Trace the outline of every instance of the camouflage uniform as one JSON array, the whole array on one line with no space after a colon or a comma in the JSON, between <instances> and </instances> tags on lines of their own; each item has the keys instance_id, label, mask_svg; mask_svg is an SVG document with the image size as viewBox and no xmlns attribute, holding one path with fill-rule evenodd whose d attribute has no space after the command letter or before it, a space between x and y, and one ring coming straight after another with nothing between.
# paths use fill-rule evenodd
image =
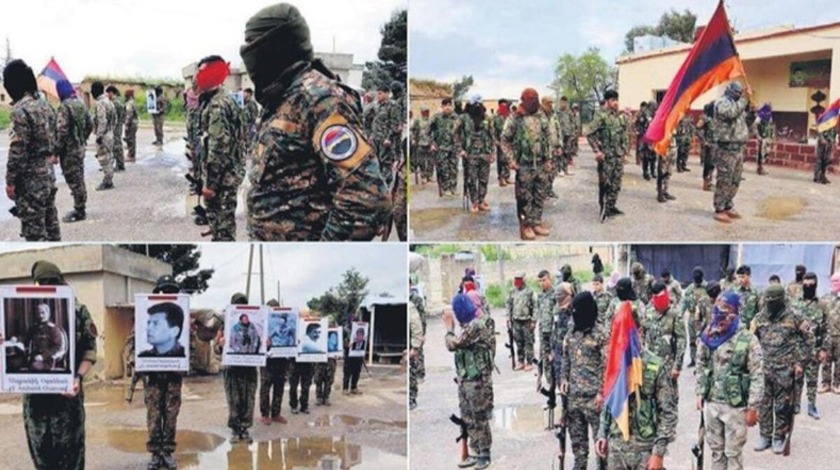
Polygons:
<instances>
[{"instance_id":1,"label":"camouflage uniform","mask_svg":"<svg viewBox=\"0 0 840 470\"><path fill-rule=\"evenodd\" d=\"M94 134L96 138L96 157L103 173L103 185L112 185L113 177L113 166L112 162L114 141L114 135L117 117L115 108L112 102L108 100L107 96L103 93L96 101L95 110L93 117L93 122Z\"/></svg>"},{"instance_id":2,"label":"camouflage uniform","mask_svg":"<svg viewBox=\"0 0 840 470\"><path fill-rule=\"evenodd\" d=\"M757 134L759 138L757 153L757 163L759 175L763 173L763 167L769 155L775 136L775 125L770 121L759 120L757 124Z\"/></svg>"},{"instance_id":3,"label":"camouflage uniform","mask_svg":"<svg viewBox=\"0 0 840 470\"><path fill-rule=\"evenodd\" d=\"M818 299L807 300L803 299L797 299L792 302L793 309L804 316L814 337L814 355L808 360L804 361L804 375L797 380L797 386L800 394L793 399L795 404L800 403L804 382L807 386L807 397L809 405L815 405L820 364L818 356L818 351L830 351L830 339L827 335L827 322L828 304Z\"/></svg>"},{"instance_id":4,"label":"camouflage uniform","mask_svg":"<svg viewBox=\"0 0 840 470\"><path fill-rule=\"evenodd\" d=\"M573 113L569 108L564 109L558 109L556 115L558 119L562 142L562 154L558 159L559 164L557 171L566 173L568 171L568 167L572 160L572 156L575 152L577 138L575 134L575 125Z\"/></svg>"},{"instance_id":5,"label":"camouflage uniform","mask_svg":"<svg viewBox=\"0 0 840 470\"><path fill-rule=\"evenodd\" d=\"M537 294L536 302L536 315L538 320L540 335L540 360L542 361L543 373L546 377L551 377L551 361L548 359L552 351L552 337L556 297L553 288L546 291L542 291Z\"/></svg>"},{"instance_id":6,"label":"camouflage uniform","mask_svg":"<svg viewBox=\"0 0 840 470\"><path fill-rule=\"evenodd\" d=\"M715 155L714 159L717 172L717 179L714 197L714 208L717 213L734 209L734 199L739 189L743 167L744 151L748 135L748 129L746 123L746 109L749 101L746 97L742 97L736 102L725 96L718 99L715 103Z\"/></svg>"},{"instance_id":7,"label":"camouflage uniform","mask_svg":"<svg viewBox=\"0 0 840 470\"><path fill-rule=\"evenodd\" d=\"M699 285L693 282L687 287L682 298L681 310L688 319L688 340L691 364L695 363L696 357L698 337L707 324L706 320L711 313L704 308L703 298L709 298L706 291L707 283L704 281Z\"/></svg>"},{"instance_id":8,"label":"camouflage uniform","mask_svg":"<svg viewBox=\"0 0 840 470\"><path fill-rule=\"evenodd\" d=\"M601 395L602 383L604 374L608 339L599 328L595 328L585 332L569 331L563 341L563 351L561 384L568 384L568 396L566 416L574 459L574 470L586 470L588 461L589 441L589 428L594 439L597 435L599 424L599 410L595 402L596 397Z\"/></svg>"},{"instance_id":9,"label":"camouflage uniform","mask_svg":"<svg viewBox=\"0 0 840 470\"><path fill-rule=\"evenodd\" d=\"M652 286L654 282L654 278L650 275L643 271L642 274L638 276L634 274L631 277L633 290L638 300L647 305L650 299Z\"/></svg>"},{"instance_id":10,"label":"camouflage uniform","mask_svg":"<svg viewBox=\"0 0 840 470\"><path fill-rule=\"evenodd\" d=\"M456 124L459 118L453 113L447 116L443 113L437 113L432 118L429 127L430 131L431 145L436 149L433 150L439 192L442 196L446 192L454 193L457 189L458 159L456 153Z\"/></svg>"},{"instance_id":11,"label":"camouflage uniform","mask_svg":"<svg viewBox=\"0 0 840 470\"><path fill-rule=\"evenodd\" d=\"M742 450L747 438L747 427L745 421L746 409L758 410L764 391L764 378L762 352L758 339L747 330L742 324L731 338L713 350L700 341L697 353L697 369L695 394L703 399L706 428L706 442L711 450L712 468L719 468L739 470L743 468Z\"/></svg>"},{"instance_id":12,"label":"camouflage uniform","mask_svg":"<svg viewBox=\"0 0 840 470\"><path fill-rule=\"evenodd\" d=\"M289 382L289 396L290 407L294 414L298 409L302 412L308 411L309 391L313 381L314 367L314 363L305 363L294 361L292 365Z\"/></svg>"},{"instance_id":13,"label":"camouflage uniform","mask_svg":"<svg viewBox=\"0 0 840 470\"><path fill-rule=\"evenodd\" d=\"M410 302L417 310L422 328L419 333L424 337L425 337L427 325L427 314L424 299L415 291L410 292ZM416 359L417 365L417 376L420 380L425 379L425 370L424 349L422 344L417 353ZM490 314L489 309L485 313Z\"/></svg>"},{"instance_id":14,"label":"camouflage uniform","mask_svg":"<svg viewBox=\"0 0 840 470\"><path fill-rule=\"evenodd\" d=\"M466 154L464 161L467 174L467 186L466 190L472 204L480 204L485 202L490 171L490 161L493 157L496 144L493 137L492 124L489 118L483 118L477 129L472 119L467 117L459 129L458 140L462 149Z\"/></svg>"},{"instance_id":15,"label":"camouflage uniform","mask_svg":"<svg viewBox=\"0 0 840 470\"><path fill-rule=\"evenodd\" d=\"M409 397L410 403L415 403L418 391L418 379L421 379L420 372L425 329L421 317L419 309L413 301L409 306L409 320L410 342L409 347L414 353L410 358L409 393Z\"/></svg>"},{"instance_id":16,"label":"camouflage uniform","mask_svg":"<svg viewBox=\"0 0 840 470\"><path fill-rule=\"evenodd\" d=\"M126 116L126 108L120 98L115 96L111 101L114 106L116 118L113 136L113 159L116 169L123 170L125 166L125 158L122 144L123 138L124 127Z\"/></svg>"},{"instance_id":17,"label":"camouflage uniform","mask_svg":"<svg viewBox=\"0 0 840 470\"><path fill-rule=\"evenodd\" d=\"M643 138L653 118L653 114L647 109L643 109L638 112L634 123L634 128L637 138L636 145L637 161L641 160L644 178L648 179L654 175L654 168L656 156L649 144L645 143ZM597 112L603 112L602 109Z\"/></svg>"},{"instance_id":18,"label":"camouflage uniform","mask_svg":"<svg viewBox=\"0 0 840 470\"><path fill-rule=\"evenodd\" d=\"M502 147L501 136L507 119L510 119L497 114L495 114L492 119L493 125L494 139L496 143L497 175L501 183L503 181L507 181L510 177L510 172L509 161Z\"/></svg>"},{"instance_id":19,"label":"camouflage uniform","mask_svg":"<svg viewBox=\"0 0 840 470\"><path fill-rule=\"evenodd\" d=\"M177 420L181 406L182 384L182 374L173 372L152 372L142 374L144 383L144 399L147 410L147 425L149 436L147 443L147 451L153 454L171 454L175 452L176 446L175 438L176 434Z\"/></svg>"},{"instance_id":20,"label":"camouflage uniform","mask_svg":"<svg viewBox=\"0 0 840 470\"><path fill-rule=\"evenodd\" d=\"M280 358L270 357L267 358L265 367L260 368L260 386L259 390L260 404L260 415L264 418L275 418L281 415L282 402L286 379L291 360L287 358Z\"/></svg>"},{"instance_id":21,"label":"camouflage uniform","mask_svg":"<svg viewBox=\"0 0 840 470\"><path fill-rule=\"evenodd\" d=\"M603 162L598 162L599 178L599 184L603 186L603 194L602 209L608 211L616 209L616 204L621 188L624 166L623 158L627 153L629 146L629 141L626 131L626 119L623 115L611 110L599 109L590 125L590 129L587 139L595 152L602 152L604 156Z\"/></svg>"},{"instance_id":22,"label":"camouflage uniform","mask_svg":"<svg viewBox=\"0 0 840 470\"><path fill-rule=\"evenodd\" d=\"M401 161L398 168L394 189L392 195L394 203L393 212L393 217L398 236L398 240L402 242L407 241L408 219L407 195L408 177L405 162Z\"/></svg>"},{"instance_id":23,"label":"camouflage uniform","mask_svg":"<svg viewBox=\"0 0 840 470\"><path fill-rule=\"evenodd\" d=\"M337 358L328 358L326 363L316 363L314 366L314 379L316 391L316 403L329 403L329 397L334 381L337 365Z\"/></svg>"},{"instance_id":24,"label":"camouflage uniform","mask_svg":"<svg viewBox=\"0 0 840 470\"><path fill-rule=\"evenodd\" d=\"M732 285L730 289L731 290L738 294L741 300L739 313L741 320L745 327L750 328L750 324L756 316L760 309L760 305L761 293L752 285L745 289L736 285Z\"/></svg>"},{"instance_id":25,"label":"camouflage uniform","mask_svg":"<svg viewBox=\"0 0 840 470\"><path fill-rule=\"evenodd\" d=\"M517 218L521 224L530 227L542 226L543 207L551 181L551 173L552 167L551 160L552 148L550 143L549 122L540 111L531 116L515 115L505 123L502 135L502 145L508 159L517 164L515 193L517 204Z\"/></svg>"},{"instance_id":26,"label":"camouflage uniform","mask_svg":"<svg viewBox=\"0 0 840 470\"><path fill-rule=\"evenodd\" d=\"M201 115L201 127L205 144L203 148L202 165L203 187L215 191L215 196L205 201L207 216L213 241L235 241L236 231L235 213L237 200L237 191L242 182L245 168L242 152L242 113L236 102L222 86L213 91L209 91L205 106Z\"/></svg>"},{"instance_id":27,"label":"camouflage uniform","mask_svg":"<svg viewBox=\"0 0 840 470\"><path fill-rule=\"evenodd\" d=\"M573 323L571 307L563 308L557 306L555 310L554 321L552 327L551 344L551 348L554 359L552 363L554 371L555 377L561 377L564 364L562 360L565 354L564 347L564 341ZM558 294L555 289L555 296Z\"/></svg>"},{"instance_id":28,"label":"camouflage uniform","mask_svg":"<svg viewBox=\"0 0 840 470\"><path fill-rule=\"evenodd\" d=\"M666 311L661 314L654 308L650 308L641 324L642 341L646 348L663 360L663 365L669 374L672 370L681 371L686 347L686 335L684 319L674 308L669 307ZM674 390L677 390L678 381L674 380ZM679 398L675 395L674 400Z\"/></svg>"},{"instance_id":29,"label":"camouflage uniform","mask_svg":"<svg viewBox=\"0 0 840 470\"><path fill-rule=\"evenodd\" d=\"M156 141L162 145L164 141L163 126L168 105L168 102L162 94L156 97L156 107L157 113L152 115L153 125Z\"/></svg>"},{"instance_id":30,"label":"camouflage uniform","mask_svg":"<svg viewBox=\"0 0 840 470\"><path fill-rule=\"evenodd\" d=\"M411 140L413 153L411 155L411 169L420 175L424 180L431 181L434 174L434 163L430 149L430 119L427 117L421 117L415 119L411 127Z\"/></svg>"},{"instance_id":31,"label":"camouflage uniform","mask_svg":"<svg viewBox=\"0 0 840 470\"><path fill-rule=\"evenodd\" d=\"M622 301L615 295L612 299L607 311L606 317L603 324L607 330L607 338L611 333L612 321ZM633 316L640 324L646 313L646 308L644 303L641 300L631 301L631 311Z\"/></svg>"},{"instance_id":32,"label":"camouflage uniform","mask_svg":"<svg viewBox=\"0 0 840 470\"><path fill-rule=\"evenodd\" d=\"M23 418L30 455L36 470L83 470L85 466L85 423L84 392L82 386L76 396L72 398L51 394L24 394L22 398L23 406ZM94 364L97 358L96 345L97 329L86 306L76 301L75 320L75 371L84 360Z\"/></svg>"},{"instance_id":33,"label":"camouflage uniform","mask_svg":"<svg viewBox=\"0 0 840 470\"><path fill-rule=\"evenodd\" d=\"M21 234L27 241L60 241L60 231L55 203L55 196L57 191L53 166L47 159L54 154L55 117L52 108L43 100L26 95L14 104L11 117L9 148L6 176L6 185L15 187L15 202L22 227Z\"/></svg>"},{"instance_id":34,"label":"camouflage uniform","mask_svg":"<svg viewBox=\"0 0 840 470\"><path fill-rule=\"evenodd\" d=\"M679 121L676 133L677 155L676 159L677 171L679 172L687 170L687 164L694 132L694 125L691 116L687 114Z\"/></svg>"},{"instance_id":35,"label":"camouflage uniform","mask_svg":"<svg viewBox=\"0 0 840 470\"><path fill-rule=\"evenodd\" d=\"M601 414L598 438L609 440L608 461L607 465L610 470L642 470L647 468L647 462L652 454L662 456L666 454L668 444L674 441L678 418L676 394L669 372L662 359L643 349L641 356L643 367L643 378L639 396L630 396L627 400L629 408L629 425L630 441L624 441L622 434L606 406Z\"/></svg>"},{"instance_id":36,"label":"camouflage uniform","mask_svg":"<svg viewBox=\"0 0 840 470\"><path fill-rule=\"evenodd\" d=\"M400 160L399 149L401 138L399 129L400 129L403 117L400 113L400 105L391 99L387 99L378 103L375 116L373 120L371 136L375 154L379 159L382 176L389 188L393 186L394 180L394 164Z\"/></svg>"},{"instance_id":37,"label":"camouflage uniform","mask_svg":"<svg viewBox=\"0 0 840 470\"><path fill-rule=\"evenodd\" d=\"M458 385L460 413L467 426L469 447L476 456L489 458L492 442L492 436L489 422L492 418L494 402L492 380L494 348L490 345L495 343L494 332L490 324L492 320L489 315L484 315L464 326L458 337L452 332L446 332L445 341L448 350L454 352L456 372Z\"/></svg>"},{"instance_id":38,"label":"camouflage uniform","mask_svg":"<svg viewBox=\"0 0 840 470\"><path fill-rule=\"evenodd\" d=\"M84 161L86 141L92 130L92 121L83 103L77 97L71 97L61 102L57 115L56 153L60 160L62 172L74 199L74 209L78 212L85 213L87 194L84 178Z\"/></svg>"},{"instance_id":39,"label":"camouflage uniform","mask_svg":"<svg viewBox=\"0 0 840 470\"><path fill-rule=\"evenodd\" d=\"M520 365L526 365L532 362L534 354L534 332L531 327L534 321L534 293L526 286L521 287L523 288L512 290L507 299L508 321L510 322L516 344L517 358Z\"/></svg>"},{"instance_id":40,"label":"camouflage uniform","mask_svg":"<svg viewBox=\"0 0 840 470\"><path fill-rule=\"evenodd\" d=\"M797 282L798 281L793 281L788 284L786 289L786 293L790 300L798 300L802 299L803 295L803 284L801 281Z\"/></svg>"},{"instance_id":41,"label":"camouflage uniform","mask_svg":"<svg viewBox=\"0 0 840 470\"><path fill-rule=\"evenodd\" d=\"M605 328L609 329L608 316L608 311L614 297L606 288L601 291L593 294L598 310L597 324L603 329Z\"/></svg>"},{"instance_id":42,"label":"camouflage uniform","mask_svg":"<svg viewBox=\"0 0 840 470\"><path fill-rule=\"evenodd\" d=\"M766 307L759 312L754 321L754 333L760 342L764 360L763 365L765 382L759 417L760 433L762 437L783 440L790 429L791 409L794 399L793 395L794 380L793 369L795 365L805 366L814 356L814 348L815 340L807 319L788 306L777 318L773 318Z\"/></svg>"},{"instance_id":43,"label":"camouflage uniform","mask_svg":"<svg viewBox=\"0 0 840 470\"><path fill-rule=\"evenodd\" d=\"M663 281L669 293L670 304L672 308L673 307L679 308L682 303L683 291L680 283L672 278L670 282L666 283Z\"/></svg>"},{"instance_id":44,"label":"camouflage uniform","mask_svg":"<svg viewBox=\"0 0 840 470\"><path fill-rule=\"evenodd\" d=\"M829 293L822 297L821 301L826 307L826 333L825 344L828 354L828 360L822 370L822 386L827 388L832 385L832 380L835 387L840 386L840 297L835 293ZM832 373L832 365L835 366Z\"/></svg>"},{"instance_id":45,"label":"camouflage uniform","mask_svg":"<svg viewBox=\"0 0 840 470\"><path fill-rule=\"evenodd\" d=\"M132 161L136 160L136 142L139 118L136 105L133 99L130 99L125 102L125 116L124 131L125 135L124 139L126 146L127 155L126 156L126 161Z\"/></svg>"},{"instance_id":46,"label":"camouflage uniform","mask_svg":"<svg viewBox=\"0 0 840 470\"><path fill-rule=\"evenodd\" d=\"M391 210L391 202L379 161L364 137L361 127L361 108L358 95L317 61L299 62L282 75L289 85L269 87L264 93L265 110L259 131L258 144L249 178L252 186L248 196L248 229L251 239L268 241L371 240L386 222Z\"/></svg>"},{"instance_id":47,"label":"camouflage uniform","mask_svg":"<svg viewBox=\"0 0 840 470\"><path fill-rule=\"evenodd\" d=\"M814 182L827 182L826 176L826 172L832 161L832 154L837 141L837 130L835 126L818 134L817 156L814 167Z\"/></svg>"},{"instance_id":48,"label":"camouflage uniform","mask_svg":"<svg viewBox=\"0 0 840 470\"><path fill-rule=\"evenodd\" d=\"M253 425L254 404L257 387L257 367L229 366L223 370L224 384L229 415L227 424L234 434L241 436Z\"/></svg>"},{"instance_id":49,"label":"camouflage uniform","mask_svg":"<svg viewBox=\"0 0 840 470\"><path fill-rule=\"evenodd\" d=\"M665 202L669 199L674 199L668 192L670 179L674 162L677 157L677 150L678 146L675 138L671 138L669 149L664 156L654 156L656 163L657 200L660 202Z\"/></svg>"},{"instance_id":50,"label":"camouflage uniform","mask_svg":"<svg viewBox=\"0 0 840 470\"><path fill-rule=\"evenodd\" d=\"M251 151L257 134L257 122L260 113L259 106L253 98L250 98L245 100L243 111L243 123L246 132L243 137L246 139L246 150L248 154Z\"/></svg>"}]
</instances>

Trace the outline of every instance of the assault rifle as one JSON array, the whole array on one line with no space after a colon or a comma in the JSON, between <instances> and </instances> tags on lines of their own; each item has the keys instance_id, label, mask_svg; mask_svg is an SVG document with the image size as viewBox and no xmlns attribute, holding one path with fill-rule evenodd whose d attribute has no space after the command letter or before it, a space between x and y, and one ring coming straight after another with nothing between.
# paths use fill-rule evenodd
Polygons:
<instances>
[{"instance_id":1,"label":"assault rifle","mask_svg":"<svg viewBox=\"0 0 840 470\"><path fill-rule=\"evenodd\" d=\"M704 453L705 431L705 422L703 410L701 408L701 419L697 435L697 440L691 450L691 451L694 456L694 461L692 467L693 470L702 470L704 463Z\"/></svg>"},{"instance_id":2,"label":"assault rifle","mask_svg":"<svg viewBox=\"0 0 840 470\"><path fill-rule=\"evenodd\" d=\"M507 331L508 337L508 341L504 346L509 349L510 353L512 369L515 370L516 366L516 356L514 339L513 332L511 326L508 326Z\"/></svg>"},{"instance_id":3,"label":"assault rifle","mask_svg":"<svg viewBox=\"0 0 840 470\"><path fill-rule=\"evenodd\" d=\"M467 424L460 418L453 413L449 418L451 422L460 427L460 434L456 439L456 443L460 443L460 460L463 461L467 459L468 455L468 442Z\"/></svg>"},{"instance_id":4,"label":"assault rifle","mask_svg":"<svg viewBox=\"0 0 840 470\"><path fill-rule=\"evenodd\" d=\"M557 462L559 465L558 469L563 470L565 461L566 451L566 445L567 425L566 421L567 399L567 395L561 395L561 405L562 405L559 422L555 427L555 436L558 440L559 448L556 458ZM554 462L552 462L552 469L554 469Z\"/></svg>"}]
</instances>

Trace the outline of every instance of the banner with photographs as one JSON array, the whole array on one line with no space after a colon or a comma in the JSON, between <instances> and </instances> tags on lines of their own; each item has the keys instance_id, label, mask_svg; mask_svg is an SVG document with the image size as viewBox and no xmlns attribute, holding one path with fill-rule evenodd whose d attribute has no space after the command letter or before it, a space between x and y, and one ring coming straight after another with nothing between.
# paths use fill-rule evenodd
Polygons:
<instances>
[{"instance_id":1,"label":"banner with photographs","mask_svg":"<svg viewBox=\"0 0 840 470\"><path fill-rule=\"evenodd\" d=\"M268 357L275 358L294 358L297 354L297 332L299 317L299 309L290 307L268 307L268 337L270 345L268 352Z\"/></svg>"},{"instance_id":2,"label":"banner with photographs","mask_svg":"<svg viewBox=\"0 0 840 470\"><path fill-rule=\"evenodd\" d=\"M326 362L327 358L327 343L328 321L326 318L322 319L310 318L302 318L299 324L297 339L298 341L298 347L297 362Z\"/></svg>"},{"instance_id":3,"label":"banner with photographs","mask_svg":"<svg viewBox=\"0 0 840 470\"><path fill-rule=\"evenodd\" d=\"M328 358L339 358L343 356L343 329L339 327L334 328L329 328L327 336L327 354Z\"/></svg>"},{"instance_id":4,"label":"banner with photographs","mask_svg":"<svg viewBox=\"0 0 840 470\"><path fill-rule=\"evenodd\" d=\"M0 392L16 393L62 394L72 389L75 372L75 298L71 287L65 286L5 286L0 289L0 334L3 338L3 353L0 357Z\"/></svg>"},{"instance_id":5,"label":"banner with photographs","mask_svg":"<svg viewBox=\"0 0 840 470\"><path fill-rule=\"evenodd\" d=\"M267 312L264 306L240 305L229 305L225 311L224 343L222 360L222 364L228 366L249 366L260 367L265 366L266 359L267 329Z\"/></svg>"},{"instance_id":6,"label":"banner with photographs","mask_svg":"<svg viewBox=\"0 0 840 470\"><path fill-rule=\"evenodd\" d=\"M146 105L147 113L153 115L158 114L157 107L157 97L154 90L152 89L146 91Z\"/></svg>"},{"instance_id":7,"label":"banner with photographs","mask_svg":"<svg viewBox=\"0 0 840 470\"><path fill-rule=\"evenodd\" d=\"M366 350L369 326L368 322L351 322L350 339L349 337L350 343L348 355L350 357L364 357Z\"/></svg>"},{"instance_id":8,"label":"banner with photographs","mask_svg":"<svg viewBox=\"0 0 840 470\"><path fill-rule=\"evenodd\" d=\"M135 294L135 363L137 372L164 371L189 371L189 338L190 334L189 295L183 294Z\"/></svg>"}]
</instances>

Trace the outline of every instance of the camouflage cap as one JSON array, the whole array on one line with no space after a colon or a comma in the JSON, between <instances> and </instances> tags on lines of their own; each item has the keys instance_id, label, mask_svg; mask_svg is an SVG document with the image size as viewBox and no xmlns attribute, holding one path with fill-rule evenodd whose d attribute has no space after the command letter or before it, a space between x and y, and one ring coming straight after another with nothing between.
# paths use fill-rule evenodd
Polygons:
<instances>
[{"instance_id":1,"label":"camouflage cap","mask_svg":"<svg viewBox=\"0 0 840 470\"><path fill-rule=\"evenodd\" d=\"M153 293L157 294L160 293L176 293L180 292L181 288L180 284L178 283L172 275L164 275L159 277L153 290Z\"/></svg>"},{"instance_id":2,"label":"camouflage cap","mask_svg":"<svg viewBox=\"0 0 840 470\"><path fill-rule=\"evenodd\" d=\"M765 301L771 302L780 300L784 299L785 295L785 289L782 285L778 284L773 284L768 287L765 291Z\"/></svg>"},{"instance_id":3,"label":"camouflage cap","mask_svg":"<svg viewBox=\"0 0 840 470\"><path fill-rule=\"evenodd\" d=\"M56 280L63 283L64 279L60 269L54 264L48 261L40 260L34 263L31 269L31 275L34 282L39 283L49 280Z\"/></svg>"},{"instance_id":4,"label":"camouflage cap","mask_svg":"<svg viewBox=\"0 0 840 470\"><path fill-rule=\"evenodd\" d=\"M237 305L241 305L248 304L248 299L246 295L242 293L238 292L231 297L231 304Z\"/></svg>"},{"instance_id":5,"label":"camouflage cap","mask_svg":"<svg viewBox=\"0 0 840 470\"><path fill-rule=\"evenodd\" d=\"M273 307L280 307L280 304L278 300L276 299L270 299L267 303L266 305Z\"/></svg>"},{"instance_id":6,"label":"camouflage cap","mask_svg":"<svg viewBox=\"0 0 840 470\"><path fill-rule=\"evenodd\" d=\"M640 274L643 270L644 272L644 266L639 262L633 262L631 265L631 272L634 274Z\"/></svg>"}]
</instances>

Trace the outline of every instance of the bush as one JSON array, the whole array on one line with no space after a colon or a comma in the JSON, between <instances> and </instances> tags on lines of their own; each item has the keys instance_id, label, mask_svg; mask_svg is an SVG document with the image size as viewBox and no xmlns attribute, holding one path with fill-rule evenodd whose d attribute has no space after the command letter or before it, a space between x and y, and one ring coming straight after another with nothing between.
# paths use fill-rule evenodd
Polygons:
<instances>
[{"instance_id":1,"label":"bush","mask_svg":"<svg viewBox=\"0 0 840 470\"><path fill-rule=\"evenodd\" d=\"M11 110L6 108L0 108L0 129L5 129L9 126L11 118Z\"/></svg>"},{"instance_id":2,"label":"bush","mask_svg":"<svg viewBox=\"0 0 840 470\"><path fill-rule=\"evenodd\" d=\"M416 253L427 256L431 258L438 258L442 255L447 254L453 254L462 251L460 245L454 244L438 244L436 245L419 245L416 249Z\"/></svg>"},{"instance_id":3,"label":"bush","mask_svg":"<svg viewBox=\"0 0 840 470\"><path fill-rule=\"evenodd\" d=\"M166 120L179 121L185 121L184 98L180 96L179 97L169 101L168 108L165 116ZM151 120L152 116L147 111L147 105L145 93L138 93L135 94L135 103L138 110L138 115L139 119L147 120Z\"/></svg>"},{"instance_id":4,"label":"bush","mask_svg":"<svg viewBox=\"0 0 840 470\"><path fill-rule=\"evenodd\" d=\"M489 305L493 308L504 308L507 296L505 291L500 284L489 284L485 289L484 294L487 301Z\"/></svg>"},{"instance_id":5,"label":"bush","mask_svg":"<svg viewBox=\"0 0 840 470\"><path fill-rule=\"evenodd\" d=\"M501 248L497 245L486 244L481 246L480 250L485 260L489 262L493 262L497 261L501 258L503 260L508 260L512 259L509 251L505 249Z\"/></svg>"}]
</instances>

